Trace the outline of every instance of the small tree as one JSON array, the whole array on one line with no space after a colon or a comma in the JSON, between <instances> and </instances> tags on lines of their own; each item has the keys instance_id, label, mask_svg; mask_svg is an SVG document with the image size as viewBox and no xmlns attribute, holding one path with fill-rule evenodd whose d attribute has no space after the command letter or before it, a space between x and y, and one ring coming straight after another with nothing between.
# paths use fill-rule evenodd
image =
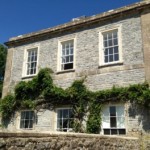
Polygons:
<instances>
[{"instance_id":1,"label":"small tree","mask_svg":"<svg viewBox=\"0 0 150 150\"><path fill-rule=\"evenodd\" d=\"M4 77L5 67L6 61L7 49L4 45L0 44L0 98L2 94L3 81Z\"/></svg>"}]
</instances>

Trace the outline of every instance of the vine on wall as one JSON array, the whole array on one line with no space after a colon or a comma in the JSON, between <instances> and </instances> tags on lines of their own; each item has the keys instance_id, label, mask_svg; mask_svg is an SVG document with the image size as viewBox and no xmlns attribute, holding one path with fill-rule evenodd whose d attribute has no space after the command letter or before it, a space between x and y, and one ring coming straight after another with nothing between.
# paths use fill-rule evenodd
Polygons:
<instances>
[{"instance_id":1,"label":"vine on wall","mask_svg":"<svg viewBox=\"0 0 150 150\"><path fill-rule=\"evenodd\" d=\"M133 102L133 101L140 105L150 108L150 92L148 83L138 84L132 85L128 87L112 87L112 89L99 91L95 92L89 91L84 84L84 79L74 81L72 85L68 89L63 89L54 85L51 75L53 73L51 69L46 68L40 70L37 76L32 79L32 80L27 82L23 81L19 82L15 87L14 94L10 94L3 98L0 102L0 110L3 121L7 118L11 117L14 112L20 109L28 108L29 109L36 109L36 107L45 103L52 105L56 107L59 105L71 105L73 109L74 115L74 132L78 132L99 133L100 129L101 121L101 110L103 104L109 101L114 102L118 102L122 101L123 102L128 101ZM86 130L83 126L84 121L86 121ZM38 101L42 97L45 101Z\"/></svg>"}]
</instances>

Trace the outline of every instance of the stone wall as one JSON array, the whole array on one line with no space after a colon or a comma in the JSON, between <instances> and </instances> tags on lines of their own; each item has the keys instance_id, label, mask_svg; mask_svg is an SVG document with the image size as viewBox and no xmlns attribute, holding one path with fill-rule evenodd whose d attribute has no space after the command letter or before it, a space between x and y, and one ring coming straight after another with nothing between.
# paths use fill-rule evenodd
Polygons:
<instances>
[{"instance_id":1,"label":"stone wall","mask_svg":"<svg viewBox=\"0 0 150 150\"><path fill-rule=\"evenodd\" d=\"M66 88L71 85L74 80L87 76L86 84L88 88L95 91L103 89L110 88L114 85L125 86L136 83L141 83L145 81L145 75L143 55L142 48L141 23L140 16L136 15L132 16L132 15L127 18L123 18L119 19L109 20L109 22L103 22L96 25L90 26L86 26L83 28L67 33L61 33L47 39L38 42L30 43L20 46L15 47L14 51L9 89L13 89L14 85L18 82L22 80L30 80L22 78L24 55L24 50L35 46L39 46L39 54L38 69L42 68L47 67L51 68L54 72L54 76L53 77L55 84L61 87ZM99 39L99 35L101 30L109 30L113 28L120 26L121 28L121 45L122 55L120 55L122 58L122 63L111 66L106 66L100 67L99 45L101 41ZM75 68L74 72L68 72L58 73L58 44L60 40L73 39L71 38L76 38L75 47Z\"/></svg>"},{"instance_id":2,"label":"stone wall","mask_svg":"<svg viewBox=\"0 0 150 150\"><path fill-rule=\"evenodd\" d=\"M140 138L127 137L113 136L114 137L106 136L95 135L83 134L61 134L63 133L57 134L51 134L25 133L0 133L0 149L3 150L50 150L48 149L55 150L74 150L72 149L81 150L142 150L142 148L145 148L144 150L149 150L148 143L144 143L144 147L142 141L138 139Z\"/></svg>"},{"instance_id":3,"label":"stone wall","mask_svg":"<svg viewBox=\"0 0 150 150\"><path fill-rule=\"evenodd\" d=\"M141 16L142 33L143 46L144 58L144 65L145 63L144 68L145 66L146 79L149 83L150 85L150 10L148 9L146 9Z\"/></svg>"},{"instance_id":4,"label":"stone wall","mask_svg":"<svg viewBox=\"0 0 150 150\"><path fill-rule=\"evenodd\" d=\"M137 136L150 132L150 127L149 123L150 117L150 110L146 109L144 108L146 107L140 107L137 105L133 103L120 103L122 105L124 105L125 109L125 123L126 135L129 136ZM32 130L29 131L33 133L36 132L45 132L50 133L48 132L53 132L57 133L59 131L55 130L57 129L57 116L56 109L58 108L54 108L54 110L44 109L40 109L35 111L36 117L34 124L34 126ZM6 120L5 128L0 128L0 131L3 132L28 132L28 130L22 129L20 127L20 113L19 111L15 113L15 114L11 120L7 121ZM85 125L86 127L86 120L84 120ZM103 134L101 130L99 134ZM113 102L112 105L114 104ZM62 107L57 107L60 108ZM108 105L107 103L106 105Z\"/></svg>"}]
</instances>

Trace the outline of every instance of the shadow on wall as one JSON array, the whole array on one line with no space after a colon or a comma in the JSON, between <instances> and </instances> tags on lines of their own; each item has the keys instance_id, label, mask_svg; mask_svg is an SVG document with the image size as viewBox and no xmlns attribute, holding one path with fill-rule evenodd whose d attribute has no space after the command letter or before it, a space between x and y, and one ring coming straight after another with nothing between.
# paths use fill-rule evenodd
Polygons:
<instances>
[{"instance_id":1,"label":"shadow on wall","mask_svg":"<svg viewBox=\"0 0 150 150\"><path fill-rule=\"evenodd\" d=\"M146 132L150 132L150 110L148 108L138 105L134 103L131 103L129 109L128 114L129 112L129 116L133 121L134 119L133 123L135 123L134 127L139 129L137 130L140 131L142 130Z\"/></svg>"}]
</instances>

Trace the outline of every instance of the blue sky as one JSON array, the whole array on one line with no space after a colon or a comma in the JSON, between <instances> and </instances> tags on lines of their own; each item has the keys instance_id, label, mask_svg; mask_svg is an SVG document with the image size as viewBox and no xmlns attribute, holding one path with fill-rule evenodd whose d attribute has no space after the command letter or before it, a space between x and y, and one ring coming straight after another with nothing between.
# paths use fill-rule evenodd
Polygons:
<instances>
[{"instance_id":1,"label":"blue sky","mask_svg":"<svg viewBox=\"0 0 150 150\"><path fill-rule=\"evenodd\" d=\"M72 18L74 18L85 15L85 16L89 16L101 13L109 10L114 9L140 1L141 0L0 0L0 43L2 44L7 41L8 41L9 38L28 33L55 26L61 24L71 21Z\"/></svg>"}]
</instances>

